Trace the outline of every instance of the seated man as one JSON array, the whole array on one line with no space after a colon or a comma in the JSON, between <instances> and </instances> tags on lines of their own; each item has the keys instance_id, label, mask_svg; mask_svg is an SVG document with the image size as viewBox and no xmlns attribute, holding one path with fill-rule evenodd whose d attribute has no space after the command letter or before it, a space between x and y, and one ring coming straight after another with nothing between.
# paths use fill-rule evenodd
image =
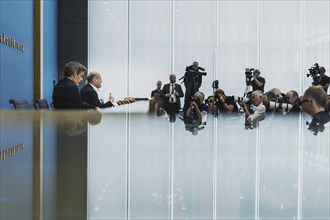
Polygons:
<instances>
[{"instance_id":1,"label":"seated man","mask_svg":"<svg viewBox=\"0 0 330 220\"><path fill-rule=\"evenodd\" d=\"M255 108L252 114L245 103L246 102L241 102L239 103L242 108L243 108L245 115L246 119L245 126L250 127L251 125L255 128L259 125L259 121L263 120L265 118L265 114L266 108L263 104L263 95L262 91L258 90L254 91L253 91L250 98L252 103L255 107Z\"/></svg>"},{"instance_id":2,"label":"seated man","mask_svg":"<svg viewBox=\"0 0 330 220\"><path fill-rule=\"evenodd\" d=\"M94 108L94 106L86 103L81 100L81 95L79 91L78 85L82 82L84 75L86 71L86 67L78 62L73 61L66 64L64 70L64 74L65 78L59 81L54 88L52 97L53 103L55 109L83 109L81 108L89 109Z\"/></svg>"},{"instance_id":3,"label":"seated man","mask_svg":"<svg viewBox=\"0 0 330 220\"><path fill-rule=\"evenodd\" d=\"M154 98L155 96L155 94L160 94L161 93L161 89L162 83L159 79L156 84L156 89L151 92L151 98Z\"/></svg>"},{"instance_id":4,"label":"seated man","mask_svg":"<svg viewBox=\"0 0 330 220\"><path fill-rule=\"evenodd\" d=\"M100 73L96 72L90 72L87 78L87 82L88 82L80 91L82 100L87 103L96 107L101 108L105 108L114 106L115 105L111 102L114 102L114 98L112 97L110 92L109 99L106 103L102 103L99 98L97 93L103 82Z\"/></svg>"},{"instance_id":5,"label":"seated man","mask_svg":"<svg viewBox=\"0 0 330 220\"><path fill-rule=\"evenodd\" d=\"M156 112L158 116L160 116L162 112L161 110L163 107L163 100L160 95L162 91L161 89L162 83L159 79L156 84L156 89L151 92L151 98L149 102L149 112L154 112L156 107Z\"/></svg>"}]
</instances>

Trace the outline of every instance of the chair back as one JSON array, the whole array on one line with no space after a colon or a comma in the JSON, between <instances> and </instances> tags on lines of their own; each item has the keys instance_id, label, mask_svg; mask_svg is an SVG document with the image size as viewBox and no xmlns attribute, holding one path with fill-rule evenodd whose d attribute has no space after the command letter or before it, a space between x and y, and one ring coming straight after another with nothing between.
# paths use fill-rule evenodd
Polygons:
<instances>
[{"instance_id":1,"label":"chair back","mask_svg":"<svg viewBox=\"0 0 330 220\"><path fill-rule=\"evenodd\" d=\"M14 109L31 109L33 108L31 104L28 103L26 99L11 99L10 98L9 103L13 105Z\"/></svg>"},{"instance_id":2,"label":"chair back","mask_svg":"<svg viewBox=\"0 0 330 220\"><path fill-rule=\"evenodd\" d=\"M49 105L47 100L45 99L35 99L34 105L35 107L35 109L49 109Z\"/></svg>"}]
</instances>

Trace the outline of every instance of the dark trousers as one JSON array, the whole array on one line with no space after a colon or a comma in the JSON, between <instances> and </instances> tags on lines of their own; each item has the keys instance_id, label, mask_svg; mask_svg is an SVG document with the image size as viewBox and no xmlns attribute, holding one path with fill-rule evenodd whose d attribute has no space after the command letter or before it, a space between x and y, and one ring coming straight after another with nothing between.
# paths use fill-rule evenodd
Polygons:
<instances>
[{"instance_id":1,"label":"dark trousers","mask_svg":"<svg viewBox=\"0 0 330 220\"><path fill-rule=\"evenodd\" d=\"M175 114L179 112L179 108L178 103L168 103L167 109L164 110L169 114Z\"/></svg>"}]
</instances>

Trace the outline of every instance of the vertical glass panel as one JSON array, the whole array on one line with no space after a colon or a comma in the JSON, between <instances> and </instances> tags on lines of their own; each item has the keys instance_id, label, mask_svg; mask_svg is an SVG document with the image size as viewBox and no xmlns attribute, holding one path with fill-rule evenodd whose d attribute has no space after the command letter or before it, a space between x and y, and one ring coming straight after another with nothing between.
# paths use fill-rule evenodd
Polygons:
<instances>
[{"instance_id":1,"label":"vertical glass panel","mask_svg":"<svg viewBox=\"0 0 330 220\"><path fill-rule=\"evenodd\" d=\"M298 155L300 132L299 113L289 113L286 115L282 115L279 113L269 113L265 116L267 117L260 127L260 180L258 189L259 191L259 215L261 219L297 219L297 201L298 195L297 195L299 183L298 182ZM290 132L284 128L289 125L290 129Z\"/></svg>"},{"instance_id":2,"label":"vertical glass panel","mask_svg":"<svg viewBox=\"0 0 330 220\"><path fill-rule=\"evenodd\" d=\"M300 17L301 5L301 1L286 1L285 3L278 1L262 1L260 8L261 12L260 19L260 68L261 74L266 80L265 91L268 91L273 88L279 88L284 93L290 90L294 90L299 91L300 81L298 80L302 78L300 71L301 65L301 22Z\"/></svg>"},{"instance_id":3,"label":"vertical glass panel","mask_svg":"<svg viewBox=\"0 0 330 220\"><path fill-rule=\"evenodd\" d=\"M101 99L108 100L109 94L111 92L115 98L120 99L127 96L127 31L128 27L127 23L128 19L127 12L127 1L89 1L89 21L88 25L89 31L88 37L89 39L89 58L88 67L89 71L96 71L101 73L103 80L102 87L99 92L99 98Z\"/></svg>"},{"instance_id":4,"label":"vertical glass panel","mask_svg":"<svg viewBox=\"0 0 330 220\"><path fill-rule=\"evenodd\" d=\"M219 80L219 87L223 89L228 95L243 95L245 88L245 68L257 68L258 62L258 9L257 11L258 6L257 1L218 1L218 48L218 72L217 77Z\"/></svg>"},{"instance_id":5,"label":"vertical glass panel","mask_svg":"<svg viewBox=\"0 0 330 220\"><path fill-rule=\"evenodd\" d=\"M184 75L186 66L192 65L193 61L197 61L201 67L204 67L207 74L207 76L203 76L203 82L200 91L204 92L206 96L212 93L212 85L214 69L214 47L215 25L215 9L216 1L175 1L174 11L175 15L174 22L174 71L179 78Z\"/></svg>"},{"instance_id":6,"label":"vertical glass panel","mask_svg":"<svg viewBox=\"0 0 330 220\"><path fill-rule=\"evenodd\" d=\"M129 164L130 175L129 184L129 208L130 206L129 215L131 219L169 219L169 188L170 184L169 149L169 128L170 124L166 118L159 118L154 115L140 114L131 114L130 117L129 141L130 145L129 150L130 159Z\"/></svg>"},{"instance_id":7,"label":"vertical glass panel","mask_svg":"<svg viewBox=\"0 0 330 220\"><path fill-rule=\"evenodd\" d=\"M306 73L309 73L308 69L312 67L317 62L320 66L324 66L326 70L326 75L330 76L330 39L330 1L306 1L305 6L305 12L304 16L305 18L304 41L304 72L304 79L306 77ZM308 77L310 78L305 79L304 88L310 86L313 81L312 77ZM330 90L328 87L328 94L330 94Z\"/></svg>"},{"instance_id":8,"label":"vertical glass panel","mask_svg":"<svg viewBox=\"0 0 330 220\"><path fill-rule=\"evenodd\" d=\"M260 154L261 158L260 165L259 205L259 212L260 218L280 218L293 219L297 217L297 189L298 173L297 152L299 144L299 114L278 116L276 113L268 113L260 133ZM273 88L279 88L284 94L290 90L300 91L301 67L301 1L287 1L285 5L278 1L262 1L260 5L260 67L261 75L266 79L265 92ZM289 135L282 129L286 123L290 123L291 131Z\"/></svg>"},{"instance_id":9,"label":"vertical glass panel","mask_svg":"<svg viewBox=\"0 0 330 220\"><path fill-rule=\"evenodd\" d=\"M329 219L330 215L329 192L329 163L330 131L329 122L323 126L325 127L313 125L306 125L305 122L311 122L311 117L304 114L303 121L304 126L303 131L303 147L304 151L303 160L303 174L302 207L302 219Z\"/></svg>"},{"instance_id":10,"label":"vertical glass panel","mask_svg":"<svg viewBox=\"0 0 330 220\"><path fill-rule=\"evenodd\" d=\"M203 126L195 127L190 124L184 124L182 120L177 120L172 128L173 130L173 142L174 172L172 173L173 177L173 213L174 219L212 219L213 209L213 160L213 127L212 118L208 118L207 125Z\"/></svg>"},{"instance_id":11,"label":"vertical glass panel","mask_svg":"<svg viewBox=\"0 0 330 220\"><path fill-rule=\"evenodd\" d=\"M217 202L216 211L218 219L254 219L255 215L255 200L256 166L260 164L256 156L256 129L250 130L244 130L244 124L245 122L244 115L233 114L229 115L220 115L217 119L217 156L218 160L217 173L217 180L216 184L217 188Z\"/></svg>"},{"instance_id":12,"label":"vertical glass panel","mask_svg":"<svg viewBox=\"0 0 330 220\"><path fill-rule=\"evenodd\" d=\"M170 57L171 47L171 1L131 1L131 8L130 21L131 19L130 36L131 65L130 68L130 96L137 97L150 97L151 91L155 89L157 80L161 80L165 84L168 80L171 69Z\"/></svg>"},{"instance_id":13,"label":"vertical glass panel","mask_svg":"<svg viewBox=\"0 0 330 220\"><path fill-rule=\"evenodd\" d=\"M126 147L127 135L126 114L118 114L114 112L110 114L104 113L100 124L88 127L88 141L89 145L88 165L89 173L88 171L89 208L88 206L89 219L124 219L127 211L127 174L126 170L127 166L127 154Z\"/></svg>"}]
</instances>

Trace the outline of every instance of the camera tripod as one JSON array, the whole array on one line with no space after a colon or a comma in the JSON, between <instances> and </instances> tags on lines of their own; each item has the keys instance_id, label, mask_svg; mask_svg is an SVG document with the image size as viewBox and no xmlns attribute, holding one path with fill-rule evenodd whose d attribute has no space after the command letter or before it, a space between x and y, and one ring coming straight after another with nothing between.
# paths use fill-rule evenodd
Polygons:
<instances>
[{"instance_id":1,"label":"camera tripod","mask_svg":"<svg viewBox=\"0 0 330 220\"><path fill-rule=\"evenodd\" d=\"M252 92L253 90L251 83L251 82L250 78L248 81L247 79L246 85L243 96L244 97L248 98L248 94Z\"/></svg>"}]
</instances>

